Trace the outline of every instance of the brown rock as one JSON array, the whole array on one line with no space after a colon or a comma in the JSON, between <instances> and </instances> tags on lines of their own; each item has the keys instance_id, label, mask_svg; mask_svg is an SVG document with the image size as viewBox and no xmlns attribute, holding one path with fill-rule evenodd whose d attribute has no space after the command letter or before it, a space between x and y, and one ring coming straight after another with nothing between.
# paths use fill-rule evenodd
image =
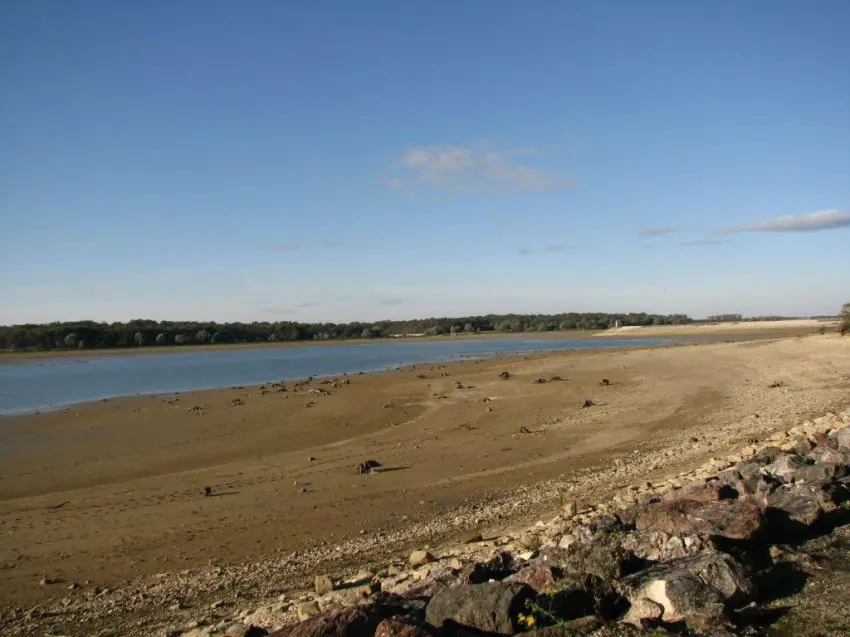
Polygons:
<instances>
[{"instance_id":1,"label":"brown rock","mask_svg":"<svg viewBox=\"0 0 850 637\"><path fill-rule=\"evenodd\" d=\"M298 624L286 627L273 633L268 637L373 637L380 619L373 609L365 606L346 608L317 615Z\"/></svg>"},{"instance_id":2,"label":"brown rock","mask_svg":"<svg viewBox=\"0 0 850 637\"><path fill-rule=\"evenodd\" d=\"M435 558L431 553L425 550L417 550L412 552L410 556L408 561L411 566L421 566L428 563L433 562Z\"/></svg>"},{"instance_id":3,"label":"brown rock","mask_svg":"<svg viewBox=\"0 0 850 637\"><path fill-rule=\"evenodd\" d=\"M539 594L552 590L556 587L560 574L556 569L548 566L529 565L503 580L508 583L521 583L527 585Z\"/></svg>"},{"instance_id":4,"label":"brown rock","mask_svg":"<svg viewBox=\"0 0 850 637\"><path fill-rule=\"evenodd\" d=\"M427 637L431 634L422 628L402 619L394 618L384 620L379 624L375 633L375 637Z\"/></svg>"},{"instance_id":5,"label":"brown rock","mask_svg":"<svg viewBox=\"0 0 850 637\"><path fill-rule=\"evenodd\" d=\"M636 525L639 530L653 529L670 534L694 534L716 536L739 540L749 539L762 525L763 517L761 509L752 502L737 500L724 500L716 502L702 502L690 500L672 500L649 505L636 521Z\"/></svg>"},{"instance_id":6,"label":"brown rock","mask_svg":"<svg viewBox=\"0 0 850 637\"><path fill-rule=\"evenodd\" d=\"M314 582L314 586L315 592L319 595L324 595L333 591L334 589L334 583L330 576L326 575L316 575Z\"/></svg>"}]
</instances>

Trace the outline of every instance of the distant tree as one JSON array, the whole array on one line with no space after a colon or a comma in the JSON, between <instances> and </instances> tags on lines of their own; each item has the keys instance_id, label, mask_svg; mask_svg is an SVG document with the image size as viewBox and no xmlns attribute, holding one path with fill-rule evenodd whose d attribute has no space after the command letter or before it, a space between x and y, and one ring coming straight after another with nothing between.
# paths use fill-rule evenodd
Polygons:
<instances>
[{"instance_id":1,"label":"distant tree","mask_svg":"<svg viewBox=\"0 0 850 637\"><path fill-rule=\"evenodd\" d=\"M840 315L841 322L840 327L841 334L843 335L850 331L850 303L845 303L842 307Z\"/></svg>"},{"instance_id":2,"label":"distant tree","mask_svg":"<svg viewBox=\"0 0 850 637\"><path fill-rule=\"evenodd\" d=\"M209 343L211 339L211 335L209 331L205 329L203 329L196 332L195 336L195 340L201 344L205 344Z\"/></svg>"},{"instance_id":3,"label":"distant tree","mask_svg":"<svg viewBox=\"0 0 850 637\"><path fill-rule=\"evenodd\" d=\"M186 339L184 335L182 334L177 334L174 338L174 343L178 345L182 345L184 344Z\"/></svg>"},{"instance_id":4,"label":"distant tree","mask_svg":"<svg viewBox=\"0 0 850 637\"><path fill-rule=\"evenodd\" d=\"M137 331L134 336L134 341L135 345L140 347L145 345L145 340L146 342L145 335L141 331Z\"/></svg>"},{"instance_id":5,"label":"distant tree","mask_svg":"<svg viewBox=\"0 0 850 637\"><path fill-rule=\"evenodd\" d=\"M475 327L474 326L471 322L467 322L464 327L464 331L467 333L471 333L475 331Z\"/></svg>"},{"instance_id":6,"label":"distant tree","mask_svg":"<svg viewBox=\"0 0 850 637\"><path fill-rule=\"evenodd\" d=\"M161 346L167 344L167 337L166 333L162 332L157 335L155 340L156 344Z\"/></svg>"},{"instance_id":7,"label":"distant tree","mask_svg":"<svg viewBox=\"0 0 850 637\"><path fill-rule=\"evenodd\" d=\"M455 335L460 332L462 328L458 325L452 325L450 328L450 334Z\"/></svg>"},{"instance_id":8,"label":"distant tree","mask_svg":"<svg viewBox=\"0 0 850 637\"><path fill-rule=\"evenodd\" d=\"M85 349L87 345L85 340L81 339L78 343L78 345L77 345L79 349Z\"/></svg>"},{"instance_id":9,"label":"distant tree","mask_svg":"<svg viewBox=\"0 0 850 637\"><path fill-rule=\"evenodd\" d=\"M371 329L369 328L364 328L361 334L361 338L365 339L372 338L373 334Z\"/></svg>"},{"instance_id":10,"label":"distant tree","mask_svg":"<svg viewBox=\"0 0 850 637\"><path fill-rule=\"evenodd\" d=\"M68 347L76 347L78 342L78 338L76 333L71 333L66 335L64 339L64 344Z\"/></svg>"}]
</instances>

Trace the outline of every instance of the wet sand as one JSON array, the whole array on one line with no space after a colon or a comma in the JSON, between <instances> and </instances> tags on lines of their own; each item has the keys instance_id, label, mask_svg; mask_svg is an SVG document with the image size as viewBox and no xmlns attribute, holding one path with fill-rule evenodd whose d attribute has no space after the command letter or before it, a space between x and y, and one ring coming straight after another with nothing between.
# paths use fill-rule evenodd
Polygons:
<instances>
[{"instance_id":1,"label":"wet sand","mask_svg":"<svg viewBox=\"0 0 850 637\"><path fill-rule=\"evenodd\" d=\"M850 339L827 336L616 351L564 352L439 365L423 365L392 372L347 377L351 384L312 382L303 386L211 390L171 396L134 397L78 406L39 415L0 419L0 603L27 604L65 592L65 587L39 587L42 576L108 587L147 574L219 563L233 563L420 523L501 488L531 483L605 463L611 454L670 440L698 422L707 428L757 416L778 426L850 401ZM369 458L382 462L384 472L358 476L355 465ZM202 497L203 487L212 486L214 498ZM501 371L512 373L508 381L498 378ZM772 381L783 381L781 388L767 388ZM602 377L613 381L608 387L598 385ZM582 410L585 398L597 405Z\"/></svg>"}]
</instances>

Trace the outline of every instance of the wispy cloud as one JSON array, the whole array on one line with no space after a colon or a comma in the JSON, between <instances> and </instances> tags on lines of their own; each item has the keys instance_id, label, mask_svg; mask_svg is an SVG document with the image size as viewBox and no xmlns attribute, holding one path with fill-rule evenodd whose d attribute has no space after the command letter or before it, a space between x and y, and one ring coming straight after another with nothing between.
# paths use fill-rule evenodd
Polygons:
<instances>
[{"instance_id":1,"label":"wispy cloud","mask_svg":"<svg viewBox=\"0 0 850 637\"><path fill-rule=\"evenodd\" d=\"M560 252L565 250L569 247L565 245L549 245L536 248L524 248L519 251L522 256L527 256L531 254L540 253L547 253Z\"/></svg>"},{"instance_id":2,"label":"wispy cloud","mask_svg":"<svg viewBox=\"0 0 850 637\"><path fill-rule=\"evenodd\" d=\"M385 306L385 307L402 305L407 303L411 300L409 298L399 297L388 297L376 301L376 304L380 306Z\"/></svg>"},{"instance_id":3,"label":"wispy cloud","mask_svg":"<svg viewBox=\"0 0 850 637\"><path fill-rule=\"evenodd\" d=\"M681 247L704 247L720 245L730 242L728 239L701 239L703 240L698 240L679 242L677 245Z\"/></svg>"},{"instance_id":4,"label":"wispy cloud","mask_svg":"<svg viewBox=\"0 0 850 637\"><path fill-rule=\"evenodd\" d=\"M421 146L408 149L397 161L399 174L384 180L385 185L412 196L436 192L465 195L502 195L551 190L570 186L571 182L562 175L546 171L518 161L519 157L536 154L533 149L480 150L468 146Z\"/></svg>"},{"instance_id":5,"label":"wispy cloud","mask_svg":"<svg viewBox=\"0 0 850 637\"><path fill-rule=\"evenodd\" d=\"M316 307L322 305L322 303L313 301L311 302L306 302L298 304L295 307L300 309Z\"/></svg>"},{"instance_id":6,"label":"wispy cloud","mask_svg":"<svg viewBox=\"0 0 850 637\"><path fill-rule=\"evenodd\" d=\"M660 227L658 228L649 228L643 229L639 232L639 236L645 238L654 237L672 234L676 232L675 228L668 227Z\"/></svg>"},{"instance_id":7,"label":"wispy cloud","mask_svg":"<svg viewBox=\"0 0 850 637\"><path fill-rule=\"evenodd\" d=\"M781 216L749 224L734 226L719 230L717 234L728 234L748 232L802 232L834 229L850 226L850 212L841 211L832 209L802 214Z\"/></svg>"},{"instance_id":8,"label":"wispy cloud","mask_svg":"<svg viewBox=\"0 0 850 637\"><path fill-rule=\"evenodd\" d=\"M293 243L278 243L272 245L272 249L278 251L294 251L299 249L301 247L297 244Z\"/></svg>"}]
</instances>

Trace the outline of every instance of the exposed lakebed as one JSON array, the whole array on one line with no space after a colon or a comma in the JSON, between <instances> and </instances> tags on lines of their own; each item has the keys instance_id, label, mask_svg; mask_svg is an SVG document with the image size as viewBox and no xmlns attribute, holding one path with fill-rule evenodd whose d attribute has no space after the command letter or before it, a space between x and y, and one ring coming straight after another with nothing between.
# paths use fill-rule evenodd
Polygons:
<instances>
[{"instance_id":1,"label":"exposed lakebed","mask_svg":"<svg viewBox=\"0 0 850 637\"><path fill-rule=\"evenodd\" d=\"M546 339L489 338L382 342L296 347L231 348L159 352L155 354L115 354L91 356L45 358L0 365L0 415L30 412L101 399L140 394L158 394L262 383L271 381L375 371L413 364L526 352L617 348L649 346L672 342L664 339L615 340L611 339Z\"/></svg>"}]
</instances>

